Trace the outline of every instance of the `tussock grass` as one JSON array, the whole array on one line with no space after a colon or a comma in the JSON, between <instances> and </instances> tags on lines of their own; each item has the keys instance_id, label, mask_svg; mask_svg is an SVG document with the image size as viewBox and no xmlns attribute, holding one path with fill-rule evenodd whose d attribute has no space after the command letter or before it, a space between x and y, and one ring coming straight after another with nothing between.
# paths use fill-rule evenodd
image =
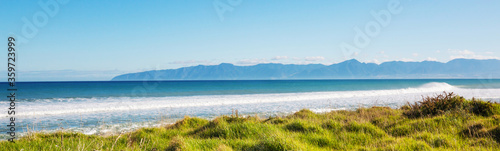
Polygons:
<instances>
[{"instance_id":1,"label":"tussock grass","mask_svg":"<svg viewBox=\"0 0 500 151\"><path fill-rule=\"evenodd\" d=\"M153 151L206 150L221 151L244 150L268 150L272 151L293 150L500 150L500 104L475 99L467 100L451 93L445 93L434 97L425 97L421 102L410 104L399 109L393 109L386 107L360 108L353 111L334 111L326 113L317 113L304 109L287 116L262 119L255 117L242 117L238 115L222 116L209 120L193 117L186 117L174 124L162 127L144 128L128 133L110 136L85 135L78 133L67 132L45 133L33 133L12 143L5 141L0 142L1 150L146 150Z\"/></svg>"},{"instance_id":2,"label":"tussock grass","mask_svg":"<svg viewBox=\"0 0 500 151\"><path fill-rule=\"evenodd\" d=\"M426 116L430 117L434 116L441 115L446 112L459 112L462 110L478 115L485 116L491 116L499 112L500 107L497 103L487 102L473 98L471 100L467 100L460 96L450 93L443 92L443 94L440 94L434 97L426 96L422 101L411 104L409 103L401 108L405 110L404 115L410 118L417 118Z\"/></svg>"}]
</instances>

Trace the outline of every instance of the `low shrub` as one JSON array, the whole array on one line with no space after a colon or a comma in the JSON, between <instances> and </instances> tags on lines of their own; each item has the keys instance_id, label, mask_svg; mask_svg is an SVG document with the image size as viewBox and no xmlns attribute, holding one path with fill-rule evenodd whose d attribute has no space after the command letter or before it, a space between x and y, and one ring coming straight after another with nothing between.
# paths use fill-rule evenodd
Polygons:
<instances>
[{"instance_id":1,"label":"low shrub","mask_svg":"<svg viewBox=\"0 0 500 151\"><path fill-rule=\"evenodd\" d=\"M416 118L439 115L445 112L462 108L463 104L464 104L465 100L463 97L449 93L444 92L444 94L440 94L434 97L428 97L430 96L424 97L422 101L418 102L416 102L413 104L408 103L406 107L402 107L402 109L407 109L403 114L408 117L411 118Z\"/></svg>"},{"instance_id":2,"label":"low shrub","mask_svg":"<svg viewBox=\"0 0 500 151\"><path fill-rule=\"evenodd\" d=\"M478 100L474 98L469 102L468 101L469 107L469 111L477 115L485 116L486 117L494 115L495 110L494 105L495 104L490 101L486 102L481 100Z\"/></svg>"},{"instance_id":3,"label":"low shrub","mask_svg":"<svg viewBox=\"0 0 500 151\"><path fill-rule=\"evenodd\" d=\"M451 111L465 111L463 113L471 113L473 114L487 117L496 114L500 113L500 105L497 103L492 103L491 101L485 102L487 101L479 100L474 98L469 101L460 96L450 93L443 92L443 94L440 94L434 97L426 97L421 101L410 104L410 103L400 108L405 111L403 113L406 117L411 118L430 117L443 114L443 113Z\"/></svg>"}]
</instances>

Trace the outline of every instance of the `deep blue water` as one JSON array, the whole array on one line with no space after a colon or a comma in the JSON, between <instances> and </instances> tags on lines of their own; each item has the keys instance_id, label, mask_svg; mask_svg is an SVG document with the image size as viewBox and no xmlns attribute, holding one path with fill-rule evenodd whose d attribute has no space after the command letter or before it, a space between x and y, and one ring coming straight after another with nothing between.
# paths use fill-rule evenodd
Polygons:
<instances>
[{"instance_id":1,"label":"deep blue water","mask_svg":"<svg viewBox=\"0 0 500 151\"><path fill-rule=\"evenodd\" d=\"M225 81L106 81L84 82L17 82L18 98L24 100L48 99L53 98L83 98L106 97L155 97L178 96L213 95L257 94L280 93L311 92L338 91L373 90L392 89L399 89L413 87L417 87L430 82L440 82L449 84L456 87L481 89L486 88L500 88L500 79L415 79L393 80L378 79L374 80L245 80L233 81L229 80ZM7 87L7 83L1 84Z\"/></svg>"}]
</instances>

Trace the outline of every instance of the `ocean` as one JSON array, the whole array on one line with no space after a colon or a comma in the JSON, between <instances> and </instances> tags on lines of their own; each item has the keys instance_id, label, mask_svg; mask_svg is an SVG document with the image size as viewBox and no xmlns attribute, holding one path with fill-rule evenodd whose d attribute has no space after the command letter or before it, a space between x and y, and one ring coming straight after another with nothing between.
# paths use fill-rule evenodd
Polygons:
<instances>
[{"instance_id":1,"label":"ocean","mask_svg":"<svg viewBox=\"0 0 500 151\"><path fill-rule=\"evenodd\" d=\"M142 127L158 126L167 123L171 123L186 116L193 116L210 119L222 115L229 115L237 109L240 115L251 116L277 116L292 113L304 108L317 112L326 112L334 110L349 110L361 107L382 106L397 108L410 102L420 101L423 96L436 95L445 92L453 92L467 98L473 97L491 101L500 102L500 79L418 79L370 80L243 80L235 81L231 80L213 81L121 81L69 82L17 82L16 122L17 132L23 135L28 130L50 132L62 129L90 134L101 134L116 133L133 130ZM5 98L0 105L5 110L0 118L0 130L7 131L8 122L7 111L10 102ZM7 83L0 83L5 88L4 96L8 96ZM5 139L7 134L1 133L0 139Z\"/></svg>"}]
</instances>

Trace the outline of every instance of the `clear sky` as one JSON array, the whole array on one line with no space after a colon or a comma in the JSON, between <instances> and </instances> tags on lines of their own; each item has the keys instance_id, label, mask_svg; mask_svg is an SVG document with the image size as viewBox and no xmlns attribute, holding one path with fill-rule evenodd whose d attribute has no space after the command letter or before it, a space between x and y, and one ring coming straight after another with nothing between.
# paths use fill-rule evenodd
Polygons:
<instances>
[{"instance_id":1,"label":"clear sky","mask_svg":"<svg viewBox=\"0 0 500 151\"><path fill-rule=\"evenodd\" d=\"M323 0L312 1L300 0L207 0L201 1L191 0L151 1L111 0L104 1L98 0L79 1L73 0L42 0L26 1L0 0L1 17L0 32L6 43L8 35L17 37L17 65L20 81L87 80L108 80L117 74L157 69L168 69L203 64L210 65L224 62L239 65L251 65L259 63L276 63L297 64L314 63L331 64L354 58L363 62L408 61L433 60L443 62L456 58L499 59L500 53L500 1L458 1L450 0L434 1L398 0L357 1L347 0L343 1ZM6 54L0 60L6 63Z\"/></svg>"}]
</instances>

